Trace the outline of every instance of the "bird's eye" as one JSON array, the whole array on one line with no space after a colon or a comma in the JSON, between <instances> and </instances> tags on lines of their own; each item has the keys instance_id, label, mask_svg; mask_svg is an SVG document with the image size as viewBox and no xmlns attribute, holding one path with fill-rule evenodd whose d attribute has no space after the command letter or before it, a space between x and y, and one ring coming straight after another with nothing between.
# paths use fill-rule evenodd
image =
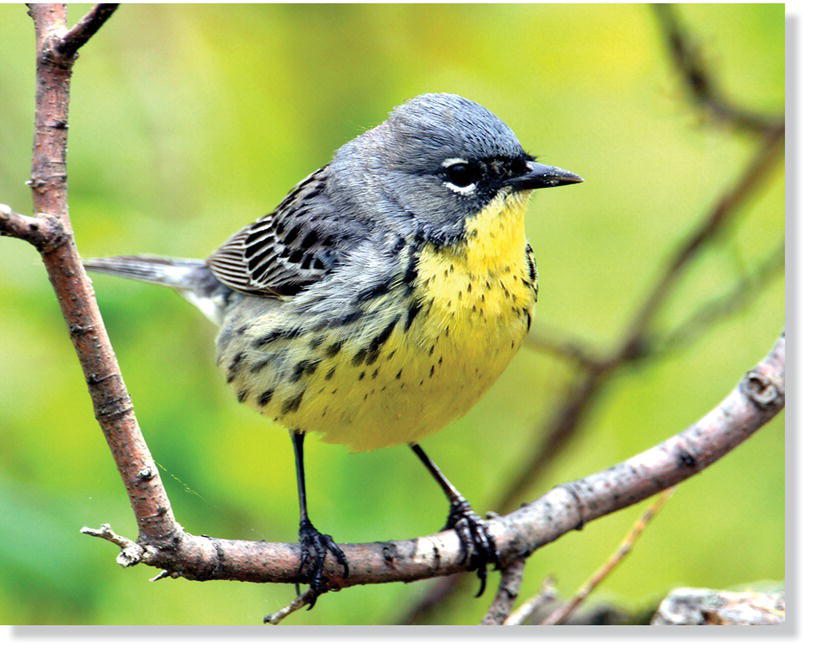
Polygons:
<instances>
[{"instance_id":1,"label":"bird's eye","mask_svg":"<svg viewBox=\"0 0 813 650\"><path fill-rule=\"evenodd\" d=\"M526 174L529 170L527 161L521 158L515 158L511 163L510 167L510 171L512 176L520 176Z\"/></svg>"},{"instance_id":2,"label":"bird's eye","mask_svg":"<svg viewBox=\"0 0 813 650\"><path fill-rule=\"evenodd\" d=\"M478 171L474 165L466 162L458 162L446 167L445 172L446 177L452 184L462 188L474 184L478 179Z\"/></svg>"}]
</instances>

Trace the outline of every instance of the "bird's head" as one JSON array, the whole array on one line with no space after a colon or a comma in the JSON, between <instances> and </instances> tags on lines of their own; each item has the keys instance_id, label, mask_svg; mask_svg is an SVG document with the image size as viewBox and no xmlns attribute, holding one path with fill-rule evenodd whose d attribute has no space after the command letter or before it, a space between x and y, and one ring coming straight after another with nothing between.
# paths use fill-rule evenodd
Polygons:
<instances>
[{"instance_id":1,"label":"bird's head","mask_svg":"<svg viewBox=\"0 0 813 650\"><path fill-rule=\"evenodd\" d=\"M438 243L453 243L465 236L467 222L496 201L505 201L517 193L524 199L531 190L582 182L580 177L568 171L536 162L522 147L512 130L501 120L479 104L454 94L432 93L418 96L393 109L388 120L351 141L339 149L331 166L335 172L336 185L353 193L358 202L399 230L413 228L416 223L427 238Z\"/></svg>"}]
</instances>

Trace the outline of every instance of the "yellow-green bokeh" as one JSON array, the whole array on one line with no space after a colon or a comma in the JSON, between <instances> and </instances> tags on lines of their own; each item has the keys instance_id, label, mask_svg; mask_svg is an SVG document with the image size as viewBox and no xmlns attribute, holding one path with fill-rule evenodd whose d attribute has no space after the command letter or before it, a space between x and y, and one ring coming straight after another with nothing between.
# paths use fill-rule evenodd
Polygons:
<instances>
[{"instance_id":1,"label":"yellow-green bokeh","mask_svg":"<svg viewBox=\"0 0 813 650\"><path fill-rule=\"evenodd\" d=\"M649 8L642 5L251 5L124 5L80 55L72 91L69 156L71 214L80 251L87 257L138 252L202 258L237 229L273 208L295 182L327 161L337 146L385 118L390 107L424 91L456 92L480 102L504 119L539 160L572 169L588 181L580 186L538 193L529 211L528 232L541 268L541 296L535 328L550 326L603 348L615 342L668 256L747 163L757 143L747 135L701 123L683 94ZM37 254L21 241L1 240L0 262L0 624L254 624L293 596L292 586L168 580L149 584L152 568L117 568L112 545L78 535L79 527L109 521L122 535L136 532L125 495L96 423L65 328ZM95 289L145 434L163 473L177 517L190 532L235 538L295 540L297 520L294 477L288 437L281 429L236 403L213 364L213 328L170 290L97 277ZM649 606L673 586L719 587L784 577L784 423L780 418L717 464L682 486L623 565L596 594L632 609ZM779 276L746 308L713 327L691 346L654 363L631 368L614 379L585 423L583 431L526 499L558 483L603 469L678 431L712 407L767 350L784 325L784 289ZM341 542L413 537L439 529L446 515L443 497L406 448L357 455L313 440L307 448L312 514L318 526ZM426 442L426 448L479 510L493 503L534 445L539 422L551 414L572 371L567 365L526 348L472 413ZM729 97L755 110L782 112L784 99L784 17L782 5L692 5L678 9ZM785 180L778 171L684 279L657 324L666 331L700 304L728 290L783 240ZM2 5L0 14L0 201L27 212L33 92L33 30L22 6ZM612 551L643 507L636 506L568 535L532 557L520 598L532 595L546 574L554 573L563 594L570 594ZM323 597L315 609L288 619L291 624L365 624L394 622L431 583L366 586ZM435 623L477 623L498 581L492 579L487 596L476 601L467 593L446 607ZM72 18L87 7L71 6Z\"/></svg>"}]
</instances>

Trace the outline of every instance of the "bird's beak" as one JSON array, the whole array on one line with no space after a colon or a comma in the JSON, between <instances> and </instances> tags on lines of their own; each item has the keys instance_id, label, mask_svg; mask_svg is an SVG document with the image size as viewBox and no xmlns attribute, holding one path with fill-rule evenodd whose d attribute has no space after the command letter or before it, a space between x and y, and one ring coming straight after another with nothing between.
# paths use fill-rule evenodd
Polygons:
<instances>
[{"instance_id":1,"label":"bird's beak","mask_svg":"<svg viewBox=\"0 0 813 650\"><path fill-rule=\"evenodd\" d=\"M560 186L584 182L581 177L571 172L557 167L544 165L530 160L528 163L529 170L526 174L512 178L508 181L508 185L515 190L528 190Z\"/></svg>"}]
</instances>

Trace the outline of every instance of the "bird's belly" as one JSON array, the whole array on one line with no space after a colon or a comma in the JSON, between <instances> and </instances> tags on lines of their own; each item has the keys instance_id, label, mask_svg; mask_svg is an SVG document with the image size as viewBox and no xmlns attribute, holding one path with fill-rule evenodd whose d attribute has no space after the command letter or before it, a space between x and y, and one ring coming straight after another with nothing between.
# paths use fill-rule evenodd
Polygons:
<instances>
[{"instance_id":1,"label":"bird's belly","mask_svg":"<svg viewBox=\"0 0 813 650\"><path fill-rule=\"evenodd\" d=\"M418 441L466 413L501 374L515 353L526 331L526 321L518 319L486 322L479 312L470 312L453 321L434 318L431 308L424 317L419 315L407 331L397 327L373 364L353 365L353 357L338 361L332 381L337 383L330 389L320 385L300 416L302 428L324 432L324 441L346 444L355 451Z\"/></svg>"}]
</instances>

